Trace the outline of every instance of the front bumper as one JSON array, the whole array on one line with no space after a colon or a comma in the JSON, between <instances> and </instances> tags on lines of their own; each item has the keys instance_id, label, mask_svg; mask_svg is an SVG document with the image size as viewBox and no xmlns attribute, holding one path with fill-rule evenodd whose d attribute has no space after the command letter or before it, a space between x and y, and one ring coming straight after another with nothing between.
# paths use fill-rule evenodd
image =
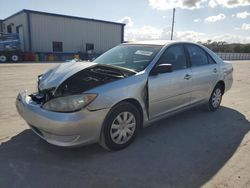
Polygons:
<instances>
[{"instance_id":1,"label":"front bumper","mask_svg":"<svg viewBox=\"0 0 250 188\"><path fill-rule=\"evenodd\" d=\"M105 118L108 112L108 109L103 109L94 111L90 111L86 108L74 113L61 113L48 111L41 108L41 106L32 101L31 97L26 94L26 92L22 92L18 94L16 101L16 108L19 113L28 124L35 133L48 142L55 145L62 146L76 146L88 144L98 142L100 138L102 125Z\"/></svg>"}]
</instances>

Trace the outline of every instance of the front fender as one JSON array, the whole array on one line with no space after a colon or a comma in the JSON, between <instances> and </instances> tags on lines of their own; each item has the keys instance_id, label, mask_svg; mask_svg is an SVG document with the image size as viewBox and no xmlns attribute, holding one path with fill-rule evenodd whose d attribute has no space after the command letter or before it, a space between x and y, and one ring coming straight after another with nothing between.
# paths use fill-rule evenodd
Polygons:
<instances>
[{"instance_id":1,"label":"front fender","mask_svg":"<svg viewBox=\"0 0 250 188\"><path fill-rule=\"evenodd\" d=\"M98 96L88 107L89 110L96 110L106 108L111 108L116 104L123 100L130 99L134 99L138 101L141 105L143 109L145 106L145 97L147 93L145 91L145 86L147 82L147 75L145 74L138 74L133 76L104 85L94 89L89 90L88 93L96 93L99 95Z\"/></svg>"}]
</instances>

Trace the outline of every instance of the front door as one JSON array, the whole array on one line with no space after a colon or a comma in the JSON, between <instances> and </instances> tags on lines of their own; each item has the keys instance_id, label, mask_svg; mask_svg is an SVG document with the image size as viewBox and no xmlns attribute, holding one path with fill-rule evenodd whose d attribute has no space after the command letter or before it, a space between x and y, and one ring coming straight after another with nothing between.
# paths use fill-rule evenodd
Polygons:
<instances>
[{"instance_id":1,"label":"front door","mask_svg":"<svg viewBox=\"0 0 250 188\"><path fill-rule=\"evenodd\" d=\"M190 68L188 68L185 54L183 44L174 44L166 49L162 56L157 64L172 64L173 72L149 76L148 82L149 104L149 118L151 119L169 112L176 110L189 104L190 100L190 91L191 77L192 77Z\"/></svg>"}]
</instances>

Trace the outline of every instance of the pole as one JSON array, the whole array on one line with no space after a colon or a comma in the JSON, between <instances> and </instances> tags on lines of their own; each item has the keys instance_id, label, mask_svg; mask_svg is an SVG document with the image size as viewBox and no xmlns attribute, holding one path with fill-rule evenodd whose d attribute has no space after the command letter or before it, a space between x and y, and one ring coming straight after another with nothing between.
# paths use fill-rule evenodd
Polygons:
<instances>
[{"instance_id":1,"label":"pole","mask_svg":"<svg viewBox=\"0 0 250 188\"><path fill-rule=\"evenodd\" d=\"M174 29L175 15L175 8L173 8L173 16L172 23L171 36L171 40L173 40L173 33Z\"/></svg>"}]
</instances>

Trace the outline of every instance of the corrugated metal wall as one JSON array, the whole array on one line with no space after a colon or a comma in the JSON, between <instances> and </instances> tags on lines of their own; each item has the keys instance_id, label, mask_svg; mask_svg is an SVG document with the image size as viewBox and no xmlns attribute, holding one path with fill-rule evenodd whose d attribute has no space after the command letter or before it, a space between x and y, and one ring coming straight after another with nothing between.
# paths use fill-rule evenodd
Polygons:
<instances>
[{"instance_id":1,"label":"corrugated metal wall","mask_svg":"<svg viewBox=\"0 0 250 188\"><path fill-rule=\"evenodd\" d=\"M27 51L29 50L29 44L28 31L27 18L27 14L24 12L21 13L8 19L3 21L3 32L6 33L7 33L7 26L11 24L13 24L12 29L12 33L16 33L16 28L17 26L21 26L22 24L23 28L23 42L24 50Z\"/></svg>"},{"instance_id":2,"label":"corrugated metal wall","mask_svg":"<svg viewBox=\"0 0 250 188\"><path fill-rule=\"evenodd\" d=\"M30 13L31 36L32 46L32 51L41 52L52 52L52 41L63 42L63 52L76 52L81 51L85 52L86 43L94 43L94 50L96 53L100 53L104 52L113 47L121 43L122 38L122 25L113 24L109 23L96 22L85 20L63 17L46 15L42 14Z\"/></svg>"}]
</instances>

